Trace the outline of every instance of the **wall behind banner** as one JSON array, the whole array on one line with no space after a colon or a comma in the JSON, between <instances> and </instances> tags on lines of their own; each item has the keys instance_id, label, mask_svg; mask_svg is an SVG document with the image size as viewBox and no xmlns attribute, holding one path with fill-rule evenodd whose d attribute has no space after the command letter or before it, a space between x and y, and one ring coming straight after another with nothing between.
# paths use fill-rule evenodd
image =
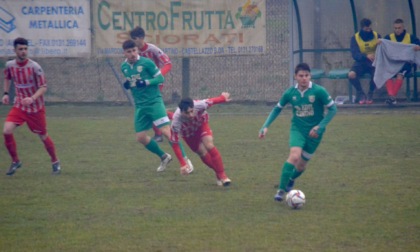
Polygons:
<instances>
[{"instance_id":1,"label":"wall behind banner","mask_svg":"<svg viewBox=\"0 0 420 252\"><path fill-rule=\"evenodd\" d=\"M266 5L266 54L262 55L244 56L194 57L190 59L190 96L198 98L217 95L222 91L230 91L236 101L276 101L284 89L289 86L289 40L288 21L289 1L267 0ZM128 102L127 96L121 88L109 64L114 68L121 79L120 65L123 60L122 54L121 57L107 58L102 57L82 58L33 58L43 66L49 86L46 96L47 102L113 102L117 103ZM182 93L182 57L172 57L173 68L169 76L167 76L163 93L164 98L167 103L177 102ZM2 69L7 58L1 57L0 64Z\"/></svg>"},{"instance_id":2,"label":"wall behind banner","mask_svg":"<svg viewBox=\"0 0 420 252\"><path fill-rule=\"evenodd\" d=\"M291 85L291 48L295 48L298 42L296 28L293 24L291 0L266 0L265 11L266 41L263 55L241 56L232 55L205 57L192 57L188 68L183 69L183 59L179 57L172 57L173 69L171 73L166 79L166 86L163 92L166 103L176 102L182 94L182 72L190 71L190 94L194 99L216 95L223 90L231 92L235 100L241 102L276 102L284 90ZM103 57L79 58L56 57L52 58L33 58L43 65L49 86L46 98L48 102L95 102L128 103L127 95L120 87L117 78L122 78L119 68L124 58L120 57L108 58ZM299 0L303 31L303 48L348 48L350 39L354 32L349 0ZM356 0L355 5L358 13L357 22L364 17L372 18L374 29L383 35L392 32L392 22L397 18L404 18L408 32L413 33L407 3L395 5L393 0L362 1ZM349 52L337 53L305 53L303 60L315 68L320 68L328 71L333 68L349 68L353 61ZM347 80L329 80L324 78L314 81L325 86L333 96L347 94ZM0 11L1 30L10 27L10 23L6 23L8 16ZM420 16L420 3L413 1L417 23ZM0 58L0 72L9 56L1 53ZM95 16L93 5L96 0L90 0L90 16ZM95 29L92 25L92 42L96 39ZM5 0L0 0L0 8L4 7ZM54 3L63 1L43 0ZM247 0L234 0L245 3ZM417 37L420 33L417 24ZM32 33L27 36L40 36ZM88 0L77 0L81 3ZM383 90L377 94L384 94ZM81 49L76 53L82 53Z\"/></svg>"}]
</instances>

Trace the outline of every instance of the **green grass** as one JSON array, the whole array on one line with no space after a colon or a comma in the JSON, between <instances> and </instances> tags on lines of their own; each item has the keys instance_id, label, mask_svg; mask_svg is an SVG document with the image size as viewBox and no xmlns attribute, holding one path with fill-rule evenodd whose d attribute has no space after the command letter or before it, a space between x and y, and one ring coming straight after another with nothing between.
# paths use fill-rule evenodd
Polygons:
<instances>
[{"instance_id":1,"label":"green grass","mask_svg":"<svg viewBox=\"0 0 420 252\"><path fill-rule=\"evenodd\" d=\"M271 108L263 106L217 105L210 110L216 145L222 153L228 176L234 181L230 188L216 187L214 173L204 166L197 157L187 150L196 170L188 177L180 176L178 163L174 161L164 173L155 173L160 161L135 142L132 126L132 109L128 107L52 106L47 107L49 132L54 141L62 163L63 173L59 176L50 176L51 168L48 156L38 138L22 126L15 134L23 166L12 178L5 175L10 159L4 146L0 145L0 186L0 251L418 251L420 239L420 198L419 194L420 162L420 112L414 108L390 110L377 109L363 110L341 109L328 128L323 142L309 164L307 170L295 183L306 194L307 204L300 210L291 210L286 205L273 200L282 165L288 154L288 137L290 110L286 109L270 128L266 141L257 139L258 130ZM10 107L0 106L2 120ZM167 142L160 145L172 153Z\"/></svg>"}]
</instances>

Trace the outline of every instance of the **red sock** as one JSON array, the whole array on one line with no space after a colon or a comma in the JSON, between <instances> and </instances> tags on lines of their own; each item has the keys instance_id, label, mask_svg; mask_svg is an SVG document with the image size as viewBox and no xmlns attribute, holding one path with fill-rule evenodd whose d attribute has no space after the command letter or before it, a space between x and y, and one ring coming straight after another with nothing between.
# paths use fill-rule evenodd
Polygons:
<instances>
[{"instance_id":1,"label":"red sock","mask_svg":"<svg viewBox=\"0 0 420 252\"><path fill-rule=\"evenodd\" d=\"M393 79L388 79L386 82L386 89L388 93L389 96L394 96L393 93L394 87L394 83Z\"/></svg>"},{"instance_id":2,"label":"red sock","mask_svg":"<svg viewBox=\"0 0 420 252\"><path fill-rule=\"evenodd\" d=\"M216 147L215 147L209 151L209 153L212 159L212 162L214 166L213 168L216 173L217 178L219 179L223 179L227 178L227 177L224 171L224 167L221 155Z\"/></svg>"},{"instance_id":3,"label":"red sock","mask_svg":"<svg viewBox=\"0 0 420 252\"><path fill-rule=\"evenodd\" d=\"M156 135L160 135L158 136L162 135L162 133L160 129L154 125L153 126L153 130L155 134Z\"/></svg>"},{"instance_id":4,"label":"red sock","mask_svg":"<svg viewBox=\"0 0 420 252\"><path fill-rule=\"evenodd\" d=\"M397 79L396 78L394 87L393 91L394 95L392 96L397 96L398 93L403 83L403 79Z\"/></svg>"},{"instance_id":5,"label":"red sock","mask_svg":"<svg viewBox=\"0 0 420 252\"><path fill-rule=\"evenodd\" d=\"M173 118L174 112L167 110L167 114L170 120L174 119Z\"/></svg>"},{"instance_id":6,"label":"red sock","mask_svg":"<svg viewBox=\"0 0 420 252\"><path fill-rule=\"evenodd\" d=\"M44 146L51 158L51 162L54 163L58 161L57 157L56 156L55 147L53 142L49 136L44 140L43 139Z\"/></svg>"},{"instance_id":7,"label":"red sock","mask_svg":"<svg viewBox=\"0 0 420 252\"><path fill-rule=\"evenodd\" d=\"M205 164L210 168L214 170L214 166L212 160L212 158L208 152L207 152L205 156L201 157L200 157L204 164Z\"/></svg>"},{"instance_id":8,"label":"red sock","mask_svg":"<svg viewBox=\"0 0 420 252\"><path fill-rule=\"evenodd\" d=\"M7 149L12 159L12 162L18 162L19 160L17 153L17 149L13 134L4 134L5 146Z\"/></svg>"}]
</instances>

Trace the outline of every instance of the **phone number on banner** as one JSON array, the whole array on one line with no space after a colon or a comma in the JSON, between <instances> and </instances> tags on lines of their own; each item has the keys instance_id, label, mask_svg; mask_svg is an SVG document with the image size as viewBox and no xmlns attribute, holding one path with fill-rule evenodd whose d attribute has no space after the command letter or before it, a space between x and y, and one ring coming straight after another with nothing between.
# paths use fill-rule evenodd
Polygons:
<instances>
[{"instance_id":1,"label":"phone number on banner","mask_svg":"<svg viewBox=\"0 0 420 252\"><path fill-rule=\"evenodd\" d=\"M176 48L161 48L165 53L174 56L178 56L199 55L223 55L254 54L264 54L264 46L239 46L235 47L231 46L226 47L216 47L194 48L184 48L180 49Z\"/></svg>"}]
</instances>

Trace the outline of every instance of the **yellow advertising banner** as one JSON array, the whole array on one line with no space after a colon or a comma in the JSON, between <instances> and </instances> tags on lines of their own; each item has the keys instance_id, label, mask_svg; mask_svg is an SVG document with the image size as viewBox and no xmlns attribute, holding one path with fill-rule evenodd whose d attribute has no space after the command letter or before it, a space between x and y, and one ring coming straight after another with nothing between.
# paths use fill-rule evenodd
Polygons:
<instances>
[{"instance_id":1,"label":"yellow advertising banner","mask_svg":"<svg viewBox=\"0 0 420 252\"><path fill-rule=\"evenodd\" d=\"M266 50L266 0L192 0L178 1L156 0L127 1L115 0L94 0L93 4L94 50L94 54L98 56L122 56L121 44L126 40L130 39L129 31L138 26L142 27L146 33L146 42L154 44L159 47L166 53L173 57L215 56L238 55L251 55L264 54Z\"/></svg>"}]
</instances>

